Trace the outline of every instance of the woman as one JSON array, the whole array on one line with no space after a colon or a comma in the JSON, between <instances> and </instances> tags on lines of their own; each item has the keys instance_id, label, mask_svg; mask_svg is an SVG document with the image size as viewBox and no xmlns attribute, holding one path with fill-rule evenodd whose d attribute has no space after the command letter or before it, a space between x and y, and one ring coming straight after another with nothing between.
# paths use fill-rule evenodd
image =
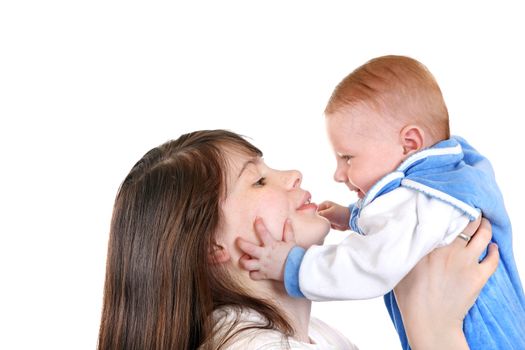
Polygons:
<instances>
[{"instance_id":1,"label":"woman","mask_svg":"<svg viewBox=\"0 0 525 350\"><path fill-rule=\"evenodd\" d=\"M135 165L120 187L114 207L110 233L103 308L98 349L243 349L292 347L310 349L353 348L352 344L334 330L317 320L310 321L310 301L288 297L280 284L272 281L253 281L240 265L241 252L234 242L239 235L248 240L257 241L253 223L257 216L263 219L270 232L280 232L285 222L297 232L295 240L304 247L322 242L330 227L329 223L317 214L308 192L301 189L301 174L296 171L277 171L266 166L258 149L236 134L220 130L189 133L151 150ZM466 270L464 260L454 265L461 270L456 274L448 272L438 283L468 273L484 277L462 288L451 288L443 291L453 293L450 304L456 322L459 314L463 315L495 265L498 256L492 248L486 263L470 264ZM433 335L418 322L413 322L416 306L421 308L422 298L417 291L429 283L416 268L411 280L402 283L399 293L400 303L415 348L435 344ZM462 348L461 323L451 322L451 314L442 315L442 295L437 295L424 310L438 311L432 318L444 320L440 333L460 339L447 348ZM462 254L452 254L459 249L466 249L464 243L458 247L451 247L445 257L438 255L433 261L449 261L449 255L458 259ZM423 270L447 265L419 264Z\"/></svg>"}]
</instances>

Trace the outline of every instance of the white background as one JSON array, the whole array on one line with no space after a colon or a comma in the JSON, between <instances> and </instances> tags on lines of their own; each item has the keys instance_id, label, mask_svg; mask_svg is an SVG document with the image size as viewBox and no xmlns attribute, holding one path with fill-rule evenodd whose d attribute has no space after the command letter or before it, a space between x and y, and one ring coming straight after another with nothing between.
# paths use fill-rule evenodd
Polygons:
<instances>
[{"instance_id":1,"label":"white background","mask_svg":"<svg viewBox=\"0 0 525 350\"><path fill-rule=\"evenodd\" d=\"M519 151L523 149L524 87L525 75L523 45L525 22L517 1L479 2L363 1L189 1L185 2L127 1L16 1L0 3L0 237L0 349L95 349L99 323L109 222L116 189L134 163L151 147L195 129L227 128L248 136L264 151L267 164L280 169L299 168L304 174L303 187L311 191L316 202L329 198L343 203L356 200L345 188L331 180L334 163L326 142L322 110L333 88L346 74L372 57L387 54L411 55L426 64L440 83L450 111L452 132L464 136L493 162L514 228L515 255L522 277L525 272L525 221L520 201L525 195L521 180L523 167ZM341 330L363 349L396 349L400 347L381 300L315 304L313 313Z\"/></svg>"}]
</instances>

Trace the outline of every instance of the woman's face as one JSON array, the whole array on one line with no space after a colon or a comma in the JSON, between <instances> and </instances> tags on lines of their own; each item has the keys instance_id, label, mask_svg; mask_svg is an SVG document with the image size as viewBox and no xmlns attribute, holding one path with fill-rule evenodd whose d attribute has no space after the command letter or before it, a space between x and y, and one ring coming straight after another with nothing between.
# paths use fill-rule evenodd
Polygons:
<instances>
[{"instance_id":1,"label":"woman's face","mask_svg":"<svg viewBox=\"0 0 525 350\"><path fill-rule=\"evenodd\" d=\"M261 243L254 232L254 221L256 217L261 217L268 229L276 239L282 240L284 223L288 217L291 221L297 244L305 248L315 244L321 244L330 228L329 221L317 214L317 204L310 202L311 196L309 192L301 188L302 174L294 170L282 171L269 168L260 157L252 157L236 152L230 152L226 197L222 205L223 217L218 239L222 241L228 248L232 259L236 262L242 253L236 245L234 240L239 236L252 242Z\"/></svg>"}]
</instances>

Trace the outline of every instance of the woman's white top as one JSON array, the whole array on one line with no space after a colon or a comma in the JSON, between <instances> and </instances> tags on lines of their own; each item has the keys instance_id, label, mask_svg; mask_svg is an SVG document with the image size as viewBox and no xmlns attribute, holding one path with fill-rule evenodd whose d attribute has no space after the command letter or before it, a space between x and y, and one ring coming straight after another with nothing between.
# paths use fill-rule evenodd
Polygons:
<instances>
[{"instance_id":1,"label":"woman's white top","mask_svg":"<svg viewBox=\"0 0 525 350\"><path fill-rule=\"evenodd\" d=\"M224 349L233 350L253 350L286 349L330 350L357 350L357 347L338 331L325 323L315 318L311 318L309 328L309 333L310 343L305 343L283 335L282 333L276 330L258 329L250 329L241 331L228 341ZM239 330L246 326L257 325L264 325L265 321L260 314L250 309L246 309L239 313L230 308L223 308L214 311L213 315L218 332L217 338L221 337L225 331L229 329L236 319L238 323L234 326L234 330Z\"/></svg>"}]
</instances>

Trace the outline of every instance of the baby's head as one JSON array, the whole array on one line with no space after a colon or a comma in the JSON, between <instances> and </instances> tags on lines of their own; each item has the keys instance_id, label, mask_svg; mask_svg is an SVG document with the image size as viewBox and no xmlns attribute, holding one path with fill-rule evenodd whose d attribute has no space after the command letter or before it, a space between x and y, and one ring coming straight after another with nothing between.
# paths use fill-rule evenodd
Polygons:
<instances>
[{"instance_id":1,"label":"baby's head","mask_svg":"<svg viewBox=\"0 0 525 350\"><path fill-rule=\"evenodd\" d=\"M449 137L448 112L440 89L434 77L424 65L412 58L401 56L384 56L370 60L345 77L336 87L326 107L325 112L328 135L337 159L337 168L334 175L336 181L345 183L362 198L371 187L375 183L388 173L394 170L410 155Z\"/></svg>"}]
</instances>

